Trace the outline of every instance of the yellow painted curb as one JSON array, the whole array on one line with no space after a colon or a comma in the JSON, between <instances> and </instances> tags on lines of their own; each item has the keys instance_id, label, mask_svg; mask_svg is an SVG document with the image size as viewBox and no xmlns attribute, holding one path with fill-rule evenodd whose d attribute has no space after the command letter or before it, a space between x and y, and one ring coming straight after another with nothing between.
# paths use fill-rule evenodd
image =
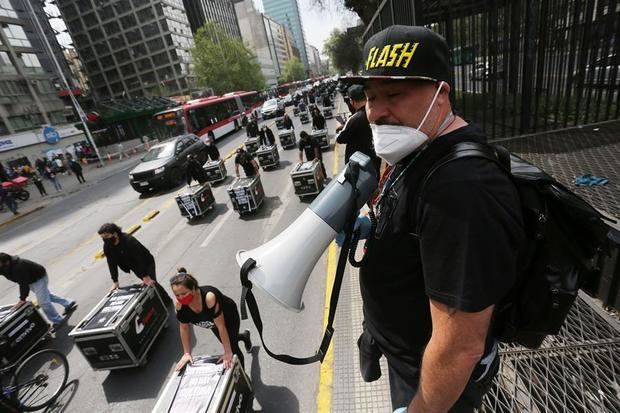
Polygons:
<instances>
[{"instance_id":1,"label":"yellow painted curb","mask_svg":"<svg viewBox=\"0 0 620 413\"><path fill-rule=\"evenodd\" d=\"M103 250L98 250L96 254L95 255L95 259L103 259L105 256L105 252L104 254Z\"/></svg>"},{"instance_id":2,"label":"yellow painted curb","mask_svg":"<svg viewBox=\"0 0 620 413\"><path fill-rule=\"evenodd\" d=\"M40 210L44 208L46 206L43 205L36 207L31 210L24 212L20 212L20 214L16 215L15 215L11 218L1 223L0 224L0 228L4 226L8 225L22 218Z\"/></svg>"},{"instance_id":3,"label":"yellow painted curb","mask_svg":"<svg viewBox=\"0 0 620 413\"><path fill-rule=\"evenodd\" d=\"M147 222L149 221L159 214L161 212L158 210L154 210L150 212L145 216L144 216L142 220L143 222Z\"/></svg>"},{"instance_id":4,"label":"yellow painted curb","mask_svg":"<svg viewBox=\"0 0 620 413\"><path fill-rule=\"evenodd\" d=\"M127 234L132 235L136 232L141 228L141 225L137 224L138 225L133 225L128 228L126 232Z\"/></svg>"}]
</instances>

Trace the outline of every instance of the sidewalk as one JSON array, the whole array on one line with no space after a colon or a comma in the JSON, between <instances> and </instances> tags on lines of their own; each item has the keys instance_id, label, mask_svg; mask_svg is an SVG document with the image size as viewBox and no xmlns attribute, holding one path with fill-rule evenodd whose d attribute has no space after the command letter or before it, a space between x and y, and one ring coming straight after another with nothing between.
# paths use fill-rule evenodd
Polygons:
<instances>
[{"instance_id":1,"label":"sidewalk","mask_svg":"<svg viewBox=\"0 0 620 413\"><path fill-rule=\"evenodd\" d=\"M98 167L99 163L93 163L83 167L83 173L86 183L80 184L74 174L68 175L59 174L58 176L62 187L62 191L56 192L51 181L47 179L43 178L43 184L48 195L43 197L39 194L38 190L34 184L30 182L26 189L30 192L30 199L26 201L18 201L18 209L19 215L14 215L5 207L0 214L0 228L23 218L84 189L92 186L114 174L124 169L130 169L137 163L143 154L137 153L121 160L116 159L110 160L104 157L104 167Z\"/></svg>"},{"instance_id":2,"label":"sidewalk","mask_svg":"<svg viewBox=\"0 0 620 413\"><path fill-rule=\"evenodd\" d=\"M617 374L620 369L620 325L590 299L584 296L579 298L560 335L549 341L539 350L528 351L518 348L502 347L502 366L494 387L486 396L482 411L487 413L510 412L620 412L620 395ZM598 208L620 218L620 120L584 127L507 139L497 142L527 160L537 165ZM331 411L340 413L351 412L391 412L391 407L385 358L381 359L382 377L374 383L365 383L360 376L357 343L363 319L358 270L349 266L343 282L335 325ZM573 183L575 177L586 174L609 177L609 184L599 187L576 187Z\"/></svg>"}]
</instances>

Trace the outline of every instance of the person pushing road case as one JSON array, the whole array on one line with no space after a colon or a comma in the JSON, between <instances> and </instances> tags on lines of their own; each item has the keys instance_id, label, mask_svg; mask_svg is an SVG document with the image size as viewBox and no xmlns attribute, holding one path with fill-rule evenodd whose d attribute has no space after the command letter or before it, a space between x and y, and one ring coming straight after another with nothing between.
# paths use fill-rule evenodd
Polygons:
<instances>
[{"instance_id":1,"label":"person pushing road case","mask_svg":"<svg viewBox=\"0 0 620 413\"><path fill-rule=\"evenodd\" d=\"M250 380L240 364L238 358L234 354L231 368L223 370L223 365L217 363L219 356L210 356L194 357L192 363L187 365L181 372L174 372L168 381L152 412L157 413L225 413L232 412L247 413L252 412L253 396L253 388Z\"/></svg>"},{"instance_id":2,"label":"person pushing road case","mask_svg":"<svg viewBox=\"0 0 620 413\"><path fill-rule=\"evenodd\" d=\"M278 131L278 135L280 142L281 145L283 149L295 148L297 146L296 137L293 129L285 129L287 130Z\"/></svg>"},{"instance_id":3,"label":"person pushing road case","mask_svg":"<svg viewBox=\"0 0 620 413\"><path fill-rule=\"evenodd\" d=\"M276 118L276 125L278 130L281 130L285 128L284 123L284 117L282 116Z\"/></svg>"},{"instance_id":4,"label":"person pushing road case","mask_svg":"<svg viewBox=\"0 0 620 413\"><path fill-rule=\"evenodd\" d=\"M41 311L30 302L26 302L14 310L12 305L8 305L0 307L0 371L15 365L23 358L38 344L52 335L52 327Z\"/></svg>"},{"instance_id":5,"label":"person pushing road case","mask_svg":"<svg viewBox=\"0 0 620 413\"><path fill-rule=\"evenodd\" d=\"M318 194L324 188L324 178L322 175L319 162L315 161L310 161L302 163L298 163L290 173L295 193L301 199L305 196Z\"/></svg>"},{"instance_id":6,"label":"person pushing road case","mask_svg":"<svg viewBox=\"0 0 620 413\"><path fill-rule=\"evenodd\" d=\"M175 199L182 216L184 216L189 220L202 216L209 210L212 208L215 203L213 192L212 192L210 183L207 182L203 184L199 184L187 187L178 193Z\"/></svg>"},{"instance_id":7,"label":"person pushing road case","mask_svg":"<svg viewBox=\"0 0 620 413\"><path fill-rule=\"evenodd\" d=\"M75 341L76 345L94 370L107 370L134 367L146 364L147 354L155 340L167 324L168 320L168 311L155 287L140 284L121 288L109 292L94 308L69 334Z\"/></svg>"},{"instance_id":8,"label":"person pushing road case","mask_svg":"<svg viewBox=\"0 0 620 413\"><path fill-rule=\"evenodd\" d=\"M271 167L276 167L280 164L280 160L278 151L276 145L269 146L263 145L258 150L256 153L259 165L264 169Z\"/></svg>"},{"instance_id":9,"label":"person pushing road case","mask_svg":"<svg viewBox=\"0 0 620 413\"><path fill-rule=\"evenodd\" d=\"M238 212L241 215L255 211L260 207L264 199L264 192L261 180L259 175L245 178L238 178L227 188L234 210Z\"/></svg>"},{"instance_id":10,"label":"person pushing road case","mask_svg":"<svg viewBox=\"0 0 620 413\"><path fill-rule=\"evenodd\" d=\"M221 159L213 161L208 161L203 165L203 169L204 169L207 175L207 179L211 184L216 183L225 180L227 176L227 172L224 161Z\"/></svg>"}]
</instances>

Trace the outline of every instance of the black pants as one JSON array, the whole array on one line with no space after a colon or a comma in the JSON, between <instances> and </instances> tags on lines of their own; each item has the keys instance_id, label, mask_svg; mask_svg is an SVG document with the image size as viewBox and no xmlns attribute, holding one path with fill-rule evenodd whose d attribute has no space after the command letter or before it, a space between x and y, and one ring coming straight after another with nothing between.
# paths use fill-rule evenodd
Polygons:
<instances>
[{"instance_id":1,"label":"black pants","mask_svg":"<svg viewBox=\"0 0 620 413\"><path fill-rule=\"evenodd\" d=\"M237 355L241 365L244 369L244 356L239 346L239 342L240 318L235 304L235 312L230 312L225 315L225 321L233 354ZM221 342L221 338L219 332L215 326L212 329L212 330L217 339Z\"/></svg>"},{"instance_id":2,"label":"black pants","mask_svg":"<svg viewBox=\"0 0 620 413\"><path fill-rule=\"evenodd\" d=\"M41 196L43 196L47 195L47 193L42 182L40 181L34 181L34 183L38 190Z\"/></svg>"},{"instance_id":3,"label":"black pants","mask_svg":"<svg viewBox=\"0 0 620 413\"><path fill-rule=\"evenodd\" d=\"M388 362L389 378L392 407L394 410L400 407L407 407L416 393L419 382L421 359L415 363L405 361L394 355L388 354L381 349ZM493 380L499 369L499 355L496 355L486 374L478 383L470 379L467 384L463 392L455 404L449 411L451 413L472 413L481 407L483 397L490 388Z\"/></svg>"},{"instance_id":4,"label":"black pants","mask_svg":"<svg viewBox=\"0 0 620 413\"><path fill-rule=\"evenodd\" d=\"M155 286L158 293L162 299L163 303L167 306L171 304L172 300L166 290L162 287L160 283L157 282L156 273L156 269L154 261L147 269L147 274L151 278L156 282ZM143 279L139 275L138 278Z\"/></svg>"},{"instance_id":5,"label":"black pants","mask_svg":"<svg viewBox=\"0 0 620 413\"><path fill-rule=\"evenodd\" d=\"M75 174L77 178L79 183L83 183L86 182L84 177L82 171L74 171Z\"/></svg>"}]
</instances>

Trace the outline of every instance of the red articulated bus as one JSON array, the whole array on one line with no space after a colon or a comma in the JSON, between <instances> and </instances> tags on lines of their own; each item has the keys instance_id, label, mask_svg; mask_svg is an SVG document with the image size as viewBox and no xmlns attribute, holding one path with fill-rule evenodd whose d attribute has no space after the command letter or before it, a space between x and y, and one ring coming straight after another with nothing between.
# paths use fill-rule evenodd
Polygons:
<instances>
[{"instance_id":1,"label":"red articulated bus","mask_svg":"<svg viewBox=\"0 0 620 413\"><path fill-rule=\"evenodd\" d=\"M251 112L262 104L259 93L239 91L227 94L223 96L215 96L191 100L178 107L157 113L153 117L155 137L162 141L180 135L191 133L201 136L210 136L216 140L230 132L240 129L242 124L242 118Z\"/></svg>"}]
</instances>

